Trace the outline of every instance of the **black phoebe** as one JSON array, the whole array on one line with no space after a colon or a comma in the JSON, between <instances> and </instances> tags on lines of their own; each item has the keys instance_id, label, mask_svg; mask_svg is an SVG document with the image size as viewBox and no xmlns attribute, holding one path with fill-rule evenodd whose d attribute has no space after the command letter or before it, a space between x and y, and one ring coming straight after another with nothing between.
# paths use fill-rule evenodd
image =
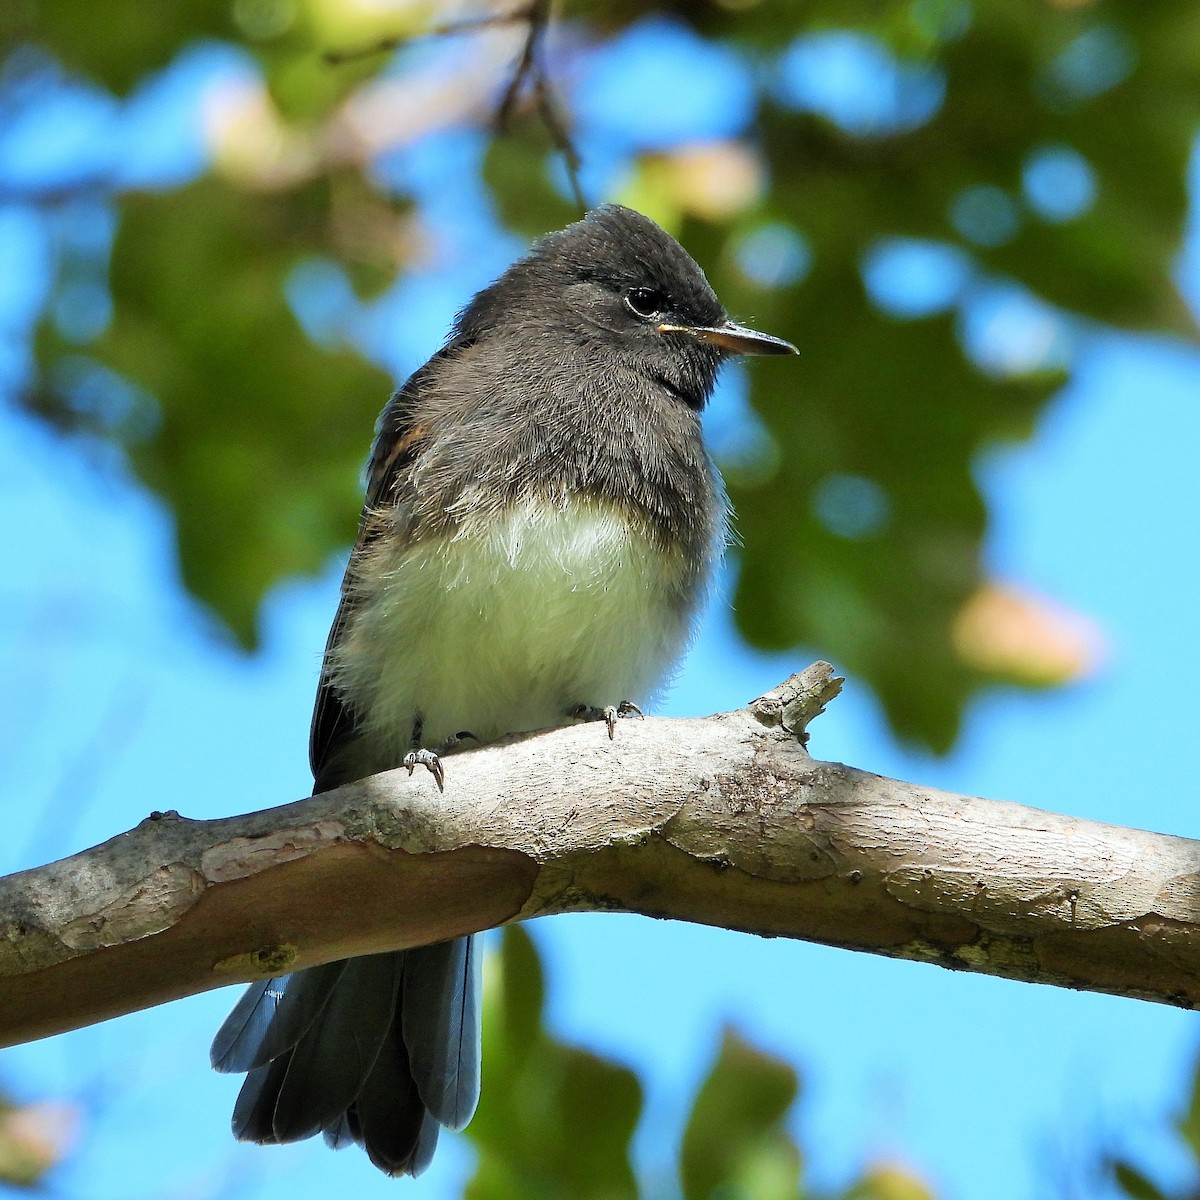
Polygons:
<instances>
[{"instance_id":1,"label":"black phoebe","mask_svg":"<svg viewBox=\"0 0 1200 1200\"><path fill-rule=\"evenodd\" d=\"M442 786L441 755L466 734L480 741L589 718L606 720L610 737L618 718L652 695L679 657L726 531L725 495L702 443L700 416L723 361L732 355L794 353L794 346L731 323L701 270L674 239L636 211L609 205L539 242L460 313L448 342L395 393L381 416L369 467L365 506L324 658L309 746L315 793L400 765L428 767ZM238 1139L275 1144L322 1133L330 1146L361 1143L376 1166L391 1175L419 1174L431 1160L440 1126L461 1129L476 1109L480 1080L478 939L462 938L439 945L336 962L251 985L220 1030L211 1049L214 1068L249 1073L234 1108L233 1129Z\"/></svg>"}]
</instances>

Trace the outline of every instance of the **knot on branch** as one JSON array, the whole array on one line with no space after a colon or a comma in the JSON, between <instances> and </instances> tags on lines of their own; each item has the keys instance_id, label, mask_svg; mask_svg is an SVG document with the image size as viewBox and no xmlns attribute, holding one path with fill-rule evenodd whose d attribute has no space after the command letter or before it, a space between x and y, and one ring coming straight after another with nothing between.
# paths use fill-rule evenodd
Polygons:
<instances>
[{"instance_id":1,"label":"knot on branch","mask_svg":"<svg viewBox=\"0 0 1200 1200\"><path fill-rule=\"evenodd\" d=\"M827 704L840 693L845 678L835 676L832 664L819 659L799 673L794 674L778 686L751 702L748 708L763 725L773 728L778 727L795 736L802 746L807 746L808 740L807 725L824 711Z\"/></svg>"}]
</instances>

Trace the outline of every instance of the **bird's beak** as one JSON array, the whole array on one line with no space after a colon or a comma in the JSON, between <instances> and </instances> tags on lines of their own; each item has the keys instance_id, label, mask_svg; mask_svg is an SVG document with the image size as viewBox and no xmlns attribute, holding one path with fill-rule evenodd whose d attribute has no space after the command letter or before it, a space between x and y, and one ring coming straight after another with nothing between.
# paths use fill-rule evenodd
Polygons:
<instances>
[{"instance_id":1,"label":"bird's beak","mask_svg":"<svg viewBox=\"0 0 1200 1200\"><path fill-rule=\"evenodd\" d=\"M719 326L701 327L684 325L662 324L657 327L660 333L680 332L698 338L733 354L750 355L766 355L799 354L797 348L785 340L744 327L728 320Z\"/></svg>"}]
</instances>

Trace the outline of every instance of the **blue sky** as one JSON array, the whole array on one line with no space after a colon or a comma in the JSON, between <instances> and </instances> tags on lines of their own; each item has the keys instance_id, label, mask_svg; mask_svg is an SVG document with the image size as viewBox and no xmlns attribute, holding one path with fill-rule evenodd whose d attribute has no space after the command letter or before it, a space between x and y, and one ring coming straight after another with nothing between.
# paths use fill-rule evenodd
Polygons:
<instances>
[{"instance_id":1,"label":"blue sky","mask_svg":"<svg viewBox=\"0 0 1200 1200\"><path fill-rule=\"evenodd\" d=\"M534 925L551 977L550 1020L560 1035L634 1065L647 1085L647 1116L637 1141L638 1162L652 1179L668 1169L688 1098L710 1062L724 1021L798 1065L805 1079L798 1126L817 1181L843 1182L872 1157L900 1157L952 1200L1061 1196L1064 1172L1100 1142L1120 1145L1170 1178L1186 1166L1162 1131L1164 1114L1185 1095L1197 1042L1194 1016L1160 1006L1001 981L818 947L600 914L558 918ZM16 869L102 841L158 807L206 818L281 803L305 794L308 710L341 568L333 561L319 579L282 583L266 601L263 649L251 659L236 653L178 588L169 513L135 486L114 456L49 433L8 405L0 410L0 545L10 566L0 584L0 653L5 715L0 725L0 871ZM993 453L977 465L992 517L986 555L991 571L1095 618L1109 650L1099 674L1075 687L1044 695L995 691L973 706L957 751L940 761L895 746L871 697L856 682L814 727L814 754L932 785L1185 836L1200 836L1190 762L1200 650L1194 620L1200 577L1195 449L1200 443L1200 353L1192 346L1067 327L1076 372L1028 444ZM84 1112L77 1149L53 1177L56 1193L93 1200L230 1195L251 1198L336 1194L452 1197L469 1169L469 1151L449 1141L426 1177L404 1185L380 1178L357 1151L334 1155L316 1142L274 1151L233 1145L227 1123L237 1081L207 1071L207 1042L236 993L225 990L0 1054L0 1086L23 1099L73 1097ZM434 271L407 278L367 313L342 312L371 355L402 375L436 347L453 312L520 247L495 235L485 197L470 178L478 140L454 134L400 155L383 166L425 205L436 195L450 250ZM245 69L229 50L194 51L126 109L76 92L34 131L0 130L0 181L53 178L120 163L138 179L178 180L203 163L196 143L163 128L192 129L195 95L213 70ZM686 73L687 38L654 26L626 42L580 86L581 126L600 163L619 163L641 137L668 143L685 130L729 134L728 112L705 97L638 134L639 106L606 104L604 89L631 78L661 97L650 45ZM744 648L717 598L664 712L693 715L743 704L821 650L765 657ZM22 336L44 290L49 261L39 216L13 205L0 209L0 256L21 268L0 273L0 387L23 377ZM737 62L708 55L702 77L741 95ZM1179 267L1184 292L1200 296L1193 237ZM715 425L739 414L739 388L730 385L714 405Z\"/></svg>"}]
</instances>

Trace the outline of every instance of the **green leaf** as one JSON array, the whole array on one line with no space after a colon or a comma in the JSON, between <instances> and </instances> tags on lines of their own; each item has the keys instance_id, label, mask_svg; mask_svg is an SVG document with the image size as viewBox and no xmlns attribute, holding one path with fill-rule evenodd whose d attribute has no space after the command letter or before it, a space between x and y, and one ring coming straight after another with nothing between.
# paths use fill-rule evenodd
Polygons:
<instances>
[{"instance_id":1,"label":"green leaf","mask_svg":"<svg viewBox=\"0 0 1200 1200\"><path fill-rule=\"evenodd\" d=\"M752 400L780 448L778 470L750 483L730 481L743 547L735 608L741 630L756 645L786 650L800 642L872 685L897 733L943 752L951 746L967 698L989 679L961 662L952 638L953 621L981 583L981 547L987 516L972 470L976 455L992 443L1024 435L1062 377L989 379L967 364L947 316L902 324L883 317L869 304L853 275L821 271L758 323L802 345L800 361L754 364ZM861 529L843 528L821 500L839 480L862 481L880 498L879 518ZM869 352L827 351L834 344L870 347Z\"/></svg>"},{"instance_id":2,"label":"green leaf","mask_svg":"<svg viewBox=\"0 0 1200 1200\"><path fill-rule=\"evenodd\" d=\"M799 1151L782 1124L798 1092L798 1079L792 1067L758 1050L727 1028L715 1064L697 1095L684 1135L681 1154L681 1178L685 1200L789 1200L797 1194L801 1168Z\"/></svg>"},{"instance_id":3,"label":"green leaf","mask_svg":"<svg viewBox=\"0 0 1200 1200\"><path fill-rule=\"evenodd\" d=\"M878 1163L868 1167L861 1178L839 1196L837 1200L934 1200L934 1194L925 1182L919 1179L909 1170L894 1164Z\"/></svg>"},{"instance_id":4,"label":"green leaf","mask_svg":"<svg viewBox=\"0 0 1200 1200\"><path fill-rule=\"evenodd\" d=\"M1170 281L1187 214L1186 167L1200 110L1195 99L1200 82L1200 57L1172 53L1164 42L1182 36L1176 21L1153 6L1125 5L1118 19L1099 20L1090 12L1045 12L1018 22L996 5L977 11L970 32L946 54L949 88L943 111L925 134L962 159L975 183L996 185L1009 191L1024 209L1016 236L997 248L979 250L980 259L992 271L1013 276L1052 303L1116 326L1165 329L1195 338L1196 322ZM1049 223L1022 200L1022 174L1033 152L1046 146L1067 148L1081 155L1095 177L1096 203L1075 219ZM1059 96L1052 82L1055 60L1079 38L1103 36L1129 56L1129 74L1095 96ZM937 198L924 192L945 213L952 196Z\"/></svg>"},{"instance_id":5,"label":"green leaf","mask_svg":"<svg viewBox=\"0 0 1200 1200\"><path fill-rule=\"evenodd\" d=\"M479 1152L478 1167L465 1193L469 1200L536 1200L570 1196L582 1200L635 1200L638 1193L629 1160L629 1147L641 1106L641 1089L632 1071L554 1039L541 1025L542 973L532 941L520 926L505 928L497 972L491 973L485 993L485 1062L483 1098L467 1134Z\"/></svg>"},{"instance_id":6,"label":"green leaf","mask_svg":"<svg viewBox=\"0 0 1200 1200\"><path fill-rule=\"evenodd\" d=\"M176 518L181 570L188 589L216 612L246 646L255 642L258 607L266 590L282 579L317 570L353 537L361 499L358 481L376 415L387 398L391 380L345 347L318 347L304 334L286 304L283 285L292 269L326 243L331 184L322 180L284 194L244 194L210 179L169 195L132 195L124 205L112 261L113 323L95 347L103 361L149 393L158 405L158 431L126 446L139 476L168 503Z\"/></svg>"},{"instance_id":7,"label":"green leaf","mask_svg":"<svg viewBox=\"0 0 1200 1200\"><path fill-rule=\"evenodd\" d=\"M146 5L139 0L105 0L100 4L87 0L43 0L38 4L14 4L7 22L0 16L0 33L46 45L64 65L121 94L130 91L145 75L165 67L186 42L202 38L228 39L236 34L229 0L176 0L154 6L153 19L149 18Z\"/></svg>"},{"instance_id":8,"label":"green leaf","mask_svg":"<svg viewBox=\"0 0 1200 1200\"><path fill-rule=\"evenodd\" d=\"M35 1195L46 1191L45 1177L64 1158L71 1140L72 1127L78 1115L66 1104L47 1102L20 1107L0 1092L0 1188L7 1193L8 1187Z\"/></svg>"},{"instance_id":9,"label":"green leaf","mask_svg":"<svg viewBox=\"0 0 1200 1200\"><path fill-rule=\"evenodd\" d=\"M1127 1162L1117 1159L1111 1164L1114 1177L1122 1192L1133 1200L1169 1200L1168 1196L1139 1170Z\"/></svg>"}]
</instances>

